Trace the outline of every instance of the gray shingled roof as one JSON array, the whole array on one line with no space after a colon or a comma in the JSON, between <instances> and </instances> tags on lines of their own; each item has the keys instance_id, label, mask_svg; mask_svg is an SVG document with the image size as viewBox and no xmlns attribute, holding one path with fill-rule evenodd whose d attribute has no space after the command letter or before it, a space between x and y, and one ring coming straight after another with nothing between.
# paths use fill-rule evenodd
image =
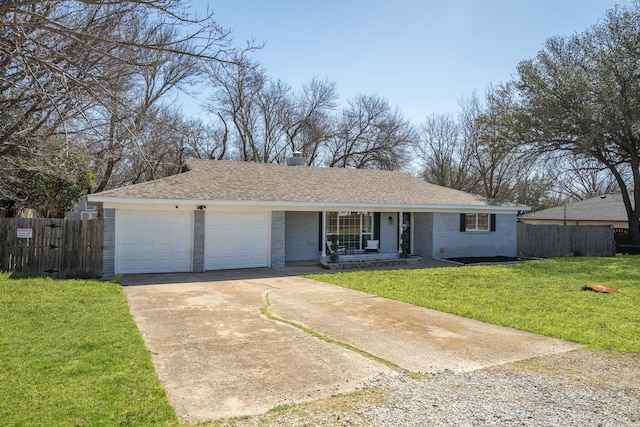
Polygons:
<instances>
[{"instance_id":1,"label":"gray shingled roof","mask_svg":"<svg viewBox=\"0 0 640 427\"><path fill-rule=\"evenodd\" d=\"M621 194L608 194L610 195L599 196L576 202L570 203L566 205L566 219L570 221L627 221L627 215ZM521 215L520 218L526 219L547 220L565 220L565 205L551 208Z\"/></svg>"},{"instance_id":2,"label":"gray shingled roof","mask_svg":"<svg viewBox=\"0 0 640 427\"><path fill-rule=\"evenodd\" d=\"M188 171L171 177L97 193L89 198L102 202L106 199L193 200L213 202L218 201L271 202L286 203L401 205L426 205L505 206L516 207L510 204L497 204L479 196L431 184L405 173L364 169L326 168L229 161L201 160L187 161Z\"/></svg>"}]
</instances>

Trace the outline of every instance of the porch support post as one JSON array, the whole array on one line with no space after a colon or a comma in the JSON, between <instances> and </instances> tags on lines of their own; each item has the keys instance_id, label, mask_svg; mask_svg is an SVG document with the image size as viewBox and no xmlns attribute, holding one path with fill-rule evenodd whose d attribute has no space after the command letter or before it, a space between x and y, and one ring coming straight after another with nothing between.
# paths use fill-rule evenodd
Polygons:
<instances>
[{"instance_id":1,"label":"porch support post","mask_svg":"<svg viewBox=\"0 0 640 427\"><path fill-rule=\"evenodd\" d=\"M410 225L409 223L410 229L410 253L413 254L414 252L414 213L410 211Z\"/></svg>"}]
</instances>

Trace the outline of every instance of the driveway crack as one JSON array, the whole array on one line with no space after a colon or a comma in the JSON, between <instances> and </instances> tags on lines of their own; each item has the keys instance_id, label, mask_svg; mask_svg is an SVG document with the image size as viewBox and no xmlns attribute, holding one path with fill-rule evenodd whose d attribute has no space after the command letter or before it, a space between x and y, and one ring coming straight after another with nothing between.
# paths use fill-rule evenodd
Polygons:
<instances>
[{"instance_id":1,"label":"driveway crack","mask_svg":"<svg viewBox=\"0 0 640 427\"><path fill-rule=\"evenodd\" d=\"M382 358L345 342L334 339L304 326L296 322L278 317L269 311L270 303L270 292L265 294L265 305L259 309L260 311L267 319L285 324L296 328L311 336L333 345L336 345L361 355L367 358L382 364L397 372L408 376L414 379L423 379L429 377L420 373L410 371L398 365L391 361Z\"/></svg>"}]
</instances>

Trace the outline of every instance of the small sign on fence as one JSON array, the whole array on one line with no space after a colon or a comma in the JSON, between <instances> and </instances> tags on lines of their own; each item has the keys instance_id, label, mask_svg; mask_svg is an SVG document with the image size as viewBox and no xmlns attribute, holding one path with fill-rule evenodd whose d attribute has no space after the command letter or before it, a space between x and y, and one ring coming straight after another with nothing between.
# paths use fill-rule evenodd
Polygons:
<instances>
[{"instance_id":1,"label":"small sign on fence","mask_svg":"<svg viewBox=\"0 0 640 427\"><path fill-rule=\"evenodd\" d=\"M54 278L77 278L98 277L102 276L104 221L100 219L88 220L71 220L40 218L0 218L0 271L10 271L29 272L39 274L47 273ZM52 224L57 227L51 229Z\"/></svg>"},{"instance_id":2,"label":"small sign on fence","mask_svg":"<svg viewBox=\"0 0 640 427\"><path fill-rule=\"evenodd\" d=\"M34 231L30 228L17 228L17 238L32 238L33 232Z\"/></svg>"}]
</instances>

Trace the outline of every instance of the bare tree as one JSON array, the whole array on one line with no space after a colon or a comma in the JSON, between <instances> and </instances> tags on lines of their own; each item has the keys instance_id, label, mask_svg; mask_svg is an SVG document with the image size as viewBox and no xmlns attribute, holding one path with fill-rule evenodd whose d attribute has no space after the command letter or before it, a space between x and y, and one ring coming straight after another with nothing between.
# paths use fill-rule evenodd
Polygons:
<instances>
[{"instance_id":1,"label":"bare tree","mask_svg":"<svg viewBox=\"0 0 640 427\"><path fill-rule=\"evenodd\" d=\"M171 55L171 61L188 57L198 61L225 61L231 48L229 33L217 25L211 13L201 18L189 18L180 0L114 0L58 1L33 0L29 1L4 1L0 6L0 113L5 118L0 129L0 173L22 168L28 163L31 171L53 177L63 177L68 165L63 162L51 163L46 147L56 141L56 159L75 158L76 148L71 139L83 138L85 142L91 140L84 134L95 125L96 108L110 110L109 114L102 113L103 122L116 123L130 106L118 96L129 89L121 87L131 75L141 76L143 69L160 69L159 63ZM13 196L0 188L0 199L11 200ZM179 78L180 69L172 76L163 71L166 80ZM19 174L13 173L15 184L20 186ZM116 152L111 158L119 159ZM163 96L160 90L155 95Z\"/></svg>"},{"instance_id":2,"label":"bare tree","mask_svg":"<svg viewBox=\"0 0 640 427\"><path fill-rule=\"evenodd\" d=\"M421 163L421 176L427 181L439 185L464 191L476 191L478 180L475 174L473 162L472 140L464 137L459 123L451 116L442 114L429 116L419 129L419 143L417 148Z\"/></svg>"},{"instance_id":3,"label":"bare tree","mask_svg":"<svg viewBox=\"0 0 640 427\"><path fill-rule=\"evenodd\" d=\"M222 116L218 116L219 122L207 125L199 120L189 120L185 122L181 133L182 139L182 145L185 150L185 157L190 158L216 160L220 160L229 158L228 154L229 128L226 122Z\"/></svg>"},{"instance_id":4,"label":"bare tree","mask_svg":"<svg viewBox=\"0 0 640 427\"><path fill-rule=\"evenodd\" d=\"M529 179L536 170L536 155L511 139L505 137L501 130L500 120L503 116L504 108L509 102L508 94L490 88L486 94L487 106L484 110L474 107L475 122L477 127L475 131L474 156L475 165L481 187L481 194L488 198L502 200L515 200L514 194L521 181Z\"/></svg>"},{"instance_id":5,"label":"bare tree","mask_svg":"<svg viewBox=\"0 0 640 427\"><path fill-rule=\"evenodd\" d=\"M104 89L108 93L92 108L85 111L84 116L90 120L91 126L83 133L91 135L90 143L85 149L93 154L93 163L98 179L97 192L131 181L125 173L116 178L116 182L110 182L117 170L131 171L131 163L149 162L147 170L158 170L154 163L158 160L149 157L148 144L157 144L160 151L169 144L165 141L169 135L175 135L171 124L181 119L175 117L179 114L163 103L168 96L188 84L203 71L196 58L186 55L178 56L173 53L149 51L149 66L139 67L123 64L115 64L115 69L110 78L103 83ZM155 139L149 142L149 135L155 135ZM161 176L149 176L148 179L153 179ZM162 37L172 37L164 33ZM126 163L120 168L120 162Z\"/></svg>"},{"instance_id":6,"label":"bare tree","mask_svg":"<svg viewBox=\"0 0 640 427\"><path fill-rule=\"evenodd\" d=\"M259 136L254 152L259 153L262 162L280 163L284 163L286 158L286 131L293 107L290 96L290 87L281 81L268 81L262 89L257 93L256 106L259 118L257 133Z\"/></svg>"},{"instance_id":7,"label":"bare tree","mask_svg":"<svg viewBox=\"0 0 640 427\"><path fill-rule=\"evenodd\" d=\"M558 192L554 191L555 177L547 168L535 168L530 174L521 178L513 190L510 201L523 205L529 206L534 210L538 210L561 205L566 201Z\"/></svg>"},{"instance_id":8,"label":"bare tree","mask_svg":"<svg viewBox=\"0 0 640 427\"><path fill-rule=\"evenodd\" d=\"M337 106L336 102L338 95L335 82L313 78L309 84L304 85L301 94L296 97L290 110L290 114L286 128L287 143L291 152L298 151L302 152L308 164L313 165L319 160L323 150L333 133L333 125L332 118L333 112Z\"/></svg>"},{"instance_id":9,"label":"bare tree","mask_svg":"<svg viewBox=\"0 0 640 427\"><path fill-rule=\"evenodd\" d=\"M335 134L328 143L326 164L331 167L371 168L389 170L399 170L408 165L410 155L410 150L416 142L416 134L410 122L402 116L398 109L392 109L386 100L374 95L359 95L348 103L337 120Z\"/></svg>"},{"instance_id":10,"label":"bare tree","mask_svg":"<svg viewBox=\"0 0 640 427\"><path fill-rule=\"evenodd\" d=\"M208 104L207 109L221 119L230 129L230 141L235 147L237 160L263 162L266 152L260 145L260 114L258 104L260 93L267 83L268 78L257 62L249 58L243 51L230 63L213 64L208 70L210 81L216 90L213 98Z\"/></svg>"},{"instance_id":11,"label":"bare tree","mask_svg":"<svg viewBox=\"0 0 640 427\"><path fill-rule=\"evenodd\" d=\"M565 200L582 200L593 196L620 192L619 187L614 176L610 172L607 168L593 158L586 158L582 156L566 155L550 157L547 161L553 168L556 172L556 178L554 182L555 191ZM621 173L625 176L625 181L630 180L631 176L630 171L621 169Z\"/></svg>"},{"instance_id":12,"label":"bare tree","mask_svg":"<svg viewBox=\"0 0 640 427\"><path fill-rule=\"evenodd\" d=\"M419 149L423 169L422 174L423 178L439 185L480 194L488 198L524 202L528 199L528 193L535 199L541 189L536 190L535 195L530 191L533 186L541 186L544 181L536 166L534 157L501 135L496 124L497 116L501 110L503 101L502 94L489 88L484 107L475 93L469 98L460 100L460 108L457 120L450 116L442 115L431 116L421 127L421 135Z\"/></svg>"},{"instance_id":13,"label":"bare tree","mask_svg":"<svg viewBox=\"0 0 640 427\"><path fill-rule=\"evenodd\" d=\"M292 151L302 151L309 165L318 163L328 140L333 134L332 113L336 106L337 93L334 82L312 79L311 83L304 85L300 93L294 93L290 87L282 81L271 79L258 63L241 52L233 63L219 64L209 70L210 80L216 89L214 96L208 104L207 109L225 123L229 140L235 148L235 158L245 161L283 163Z\"/></svg>"},{"instance_id":14,"label":"bare tree","mask_svg":"<svg viewBox=\"0 0 640 427\"><path fill-rule=\"evenodd\" d=\"M210 80L215 89L214 95L207 105L207 109L224 124L225 138L231 148L227 156L238 160L271 163L283 163L292 151L301 151L309 164L361 168L400 169L407 165L410 151L416 139L414 130L409 121L400 114L399 110L390 108L386 100L376 96L362 95L353 100L339 115L335 116L337 94L335 83L314 78L308 85L304 85L300 93L293 92L290 87L281 81L271 79L255 60L251 59L245 52L238 52L231 62L218 63L208 69Z\"/></svg>"}]
</instances>

